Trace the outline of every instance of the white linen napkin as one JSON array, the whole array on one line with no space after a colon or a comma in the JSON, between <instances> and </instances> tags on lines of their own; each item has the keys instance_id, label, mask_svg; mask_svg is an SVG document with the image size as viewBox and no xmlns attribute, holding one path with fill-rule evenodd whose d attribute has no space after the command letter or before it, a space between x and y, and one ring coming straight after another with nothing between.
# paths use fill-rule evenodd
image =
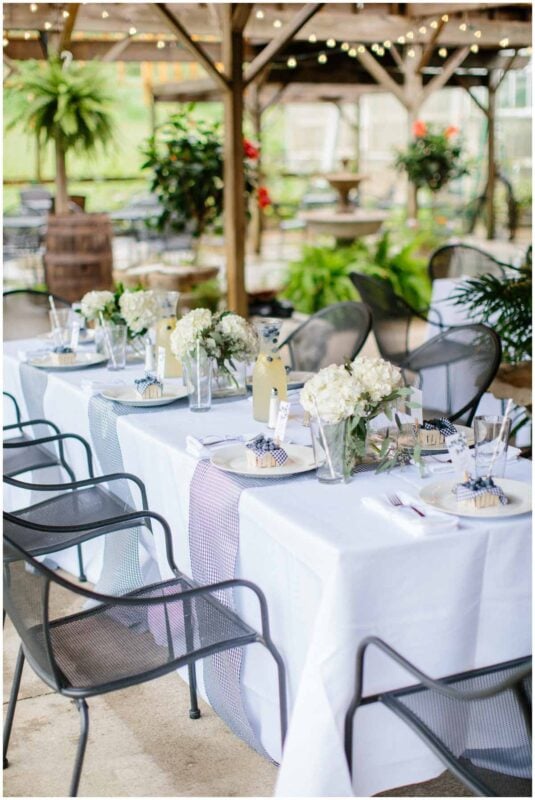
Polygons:
<instances>
[{"instance_id":1,"label":"white linen napkin","mask_svg":"<svg viewBox=\"0 0 535 800\"><path fill-rule=\"evenodd\" d=\"M210 453L214 448L228 444L246 442L255 437L256 433L249 433L245 434L228 434L220 435L216 434L199 437L191 435L186 435L186 450L189 454L199 458L205 458L210 456Z\"/></svg>"},{"instance_id":2,"label":"white linen napkin","mask_svg":"<svg viewBox=\"0 0 535 800\"><path fill-rule=\"evenodd\" d=\"M410 508L403 506L393 506L389 501L387 495L363 498L361 502L367 508L381 515L415 537L424 536L433 533L451 532L458 527L459 521L457 517L441 512L422 502L419 498L402 491L394 491L395 495L405 504L413 506L423 513L423 517Z\"/></svg>"}]
</instances>

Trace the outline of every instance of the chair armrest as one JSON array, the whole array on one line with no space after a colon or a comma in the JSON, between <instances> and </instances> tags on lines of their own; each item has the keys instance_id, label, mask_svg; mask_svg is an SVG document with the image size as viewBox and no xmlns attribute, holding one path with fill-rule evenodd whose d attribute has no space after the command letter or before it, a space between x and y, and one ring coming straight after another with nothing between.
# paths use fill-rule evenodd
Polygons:
<instances>
[{"instance_id":1,"label":"chair armrest","mask_svg":"<svg viewBox=\"0 0 535 800\"><path fill-rule=\"evenodd\" d=\"M17 429L21 430L22 428L40 425L45 425L53 429L58 436L60 433L60 428L52 422L48 420L42 419L36 419L27 421L14 423L9 425L3 426L3 431L5 432L10 430ZM4 442L4 446L8 443ZM20 443L23 445L25 443Z\"/></svg>"},{"instance_id":2,"label":"chair armrest","mask_svg":"<svg viewBox=\"0 0 535 800\"><path fill-rule=\"evenodd\" d=\"M144 484L137 476L129 473L114 473L101 476L93 476L84 480L59 484L41 484L29 483L5 476L3 477L4 482L15 487L33 491L56 491L75 490L117 480L129 480L136 484L140 492L144 511L148 509L146 491Z\"/></svg>"},{"instance_id":3,"label":"chair armrest","mask_svg":"<svg viewBox=\"0 0 535 800\"><path fill-rule=\"evenodd\" d=\"M94 476L92 452L90 446L84 438L76 434L70 433L58 433L53 435L30 440L25 442L11 443L8 440L3 443L5 448L12 449L35 446L54 442L58 442L58 448L62 464L73 479L75 475L65 461L63 449L63 442L66 440L73 440L81 443L85 451L87 464L87 470L91 480ZM22 423L22 426L42 422L38 420L27 423ZM32 488L39 489L43 486L39 484L31 484ZM52 484L47 484L50 491L54 490ZM73 485L72 484L60 484L63 486ZM54 426L53 423L48 423Z\"/></svg>"},{"instance_id":4,"label":"chair armrest","mask_svg":"<svg viewBox=\"0 0 535 800\"><path fill-rule=\"evenodd\" d=\"M14 407L16 422L15 427L20 427L21 423L21 414L19 405L14 395L7 391L3 391L3 396L11 401ZM4 430L6 427L10 427L5 425Z\"/></svg>"}]
</instances>

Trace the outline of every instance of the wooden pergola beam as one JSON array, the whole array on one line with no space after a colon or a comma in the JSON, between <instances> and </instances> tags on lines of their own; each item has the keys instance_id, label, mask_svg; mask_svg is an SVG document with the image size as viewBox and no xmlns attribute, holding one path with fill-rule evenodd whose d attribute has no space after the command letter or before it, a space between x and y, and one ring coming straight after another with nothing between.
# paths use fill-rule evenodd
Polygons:
<instances>
[{"instance_id":1,"label":"wooden pergola beam","mask_svg":"<svg viewBox=\"0 0 535 800\"><path fill-rule=\"evenodd\" d=\"M229 83L227 77L220 73L212 59L208 56L200 45L192 39L187 31L176 17L172 14L164 3L155 3L151 5L160 15L168 27L182 44L191 52L192 52L205 69L210 77L225 91L229 88Z\"/></svg>"},{"instance_id":2,"label":"wooden pergola beam","mask_svg":"<svg viewBox=\"0 0 535 800\"><path fill-rule=\"evenodd\" d=\"M118 59L131 43L133 36L128 33L124 38L114 43L104 55L99 60L105 63L111 63Z\"/></svg>"},{"instance_id":3,"label":"wooden pergola beam","mask_svg":"<svg viewBox=\"0 0 535 800\"><path fill-rule=\"evenodd\" d=\"M374 79L387 91L393 94L406 109L407 107L407 99L402 87L397 84L385 69L371 54L366 48L364 51L357 53L357 57L360 62Z\"/></svg>"},{"instance_id":4,"label":"wooden pergola beam","mask_svg":"<svg viewBox=\"0 0 535 800\"><path fill-rule=\"evenodd\" d=\"M248 66L245 72L244 80L246 86L257 77L260 73L275 57L294 37L315 14L323 7L324 3L310 3L303 6L287 24L282 29L278 36L271 40Z\"/></svg>"},{"instance_id":5,"label":"wooden pergola beam","mask_svg":"<svg viewBox=\"0 0 535 800\"><path fill-rule=\"evenodd\" d=\"M254 4L252 3L235 3L232 14L232 26L234 31L243 32L252 11Z\"/></svg>"},{"instance_id":6,"label":"wooden pergola beam","mask_svg":"<svg viewBox=\"0 0 535 800\"><path fill-rule=\"evenodd\" d=\"M424 88L422 94L422 103L426 101L434 92L442 88L453 75L463 62L470 51L470 47L466 46L455 51L445 63L442 71L433 78Z\"/></svg>"},{"instance_id":7,"label":"wooden pergola beam","mask_svg":"<svg viewBox=\"0 0 535 800\"><path fill-rule=\"evenodd\" d=\"M70 44L72 35L75 25L80 6L80 3L70 3L66 9L69 15L65 20L60 36L58 44L58 53L61 54L61 52L68 48Z\"/></svg>"},{"instance_id":8,"label":"wooden pergola beam","mask_svg":"<svg viewBox=\"0 0 535 800\"><path fill-rule=\"evenodd\" d=\"M444 20L440 19L437 26L433 31L433 33L429 40L426 44L419 62L417 66L417 71L420 72L427 66L432 56L439 37L445 24Z\"/></svg>"}]
</instances>

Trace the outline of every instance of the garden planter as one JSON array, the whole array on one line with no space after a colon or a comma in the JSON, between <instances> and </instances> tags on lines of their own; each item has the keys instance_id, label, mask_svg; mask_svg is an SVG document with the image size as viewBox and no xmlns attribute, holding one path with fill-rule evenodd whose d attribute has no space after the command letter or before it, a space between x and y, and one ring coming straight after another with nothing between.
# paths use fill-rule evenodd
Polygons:
<instances>
[{"instance_id":1,"label":"garden planter","mask_svg":"<svg viewBox=\"0 0 535 800\"><path fill-rule=\"evenodd\" d=\"M45 258L45 280L49 291L71 302L77 302L87 291L109 289L112 285L112 230L109 218L104 214L80 214L66 215L49 215L48 223Z\"/></svg>"}]
</instances>

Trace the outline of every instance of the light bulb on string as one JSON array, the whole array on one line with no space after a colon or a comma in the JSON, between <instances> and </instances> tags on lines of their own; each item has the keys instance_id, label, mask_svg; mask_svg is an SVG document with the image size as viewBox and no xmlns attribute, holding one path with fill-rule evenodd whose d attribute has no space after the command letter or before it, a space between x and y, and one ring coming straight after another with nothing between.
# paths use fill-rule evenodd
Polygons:
<instances>
[{"instance_id":1,"label":"light bulb on string","mask_svg":"<svg viewBox=\"0 0 535 800\"><path fill-rule=\"evenodd\" d=\"M479 46L476 44L472 44L470 47L470 51L473 53L478 53L479 51Z\"/></svg>"},{"instance_id":2,"label":"light bulb on string","mask_svg":"<svg viewBox=\"0 0 535 800\"><path fill-rule=\"evenodd\" d=\"M386 49L390 49L392 46L392 42L389 40L385 40L383 43L383 47Z\"/></svg>"},{"instance_id":3,"label":"light bulb on string","mask_svg":"<svg viewBox=\"0 0 535 800\"><path fill-rule=\"evenodd\" d=\"M44 26L45 30L50 30L52 28L52 24L48 21L44 23Z\"/></svg>"},{"instance_id":4,"label":"light bulb on string","mask_svg":"<svg viewBox=\"0 0 535 800\"><path fill-rule=\"evenodd\" d=\"M500 47L505 48L507 47L509 43L509 39L507 38L503 38L499 43Z\"/></svg>"},{"instance_id":5,"label":"light bulb on string","mask_svg":"<svg viewBox=\"0 0 535 800\"><path fill-rule=\"evenodd\" d=\"M382 57L385 53L385 51L383 47L379 47L376 52L379 57Z\"/></svg>"},{"instance_id":6,"label":"light bulb on string","mask_svg":"<svg viewBox=\"0 0 535 800\"><path fill-rule=\"evenodd\" d=\"M296 67L297 65L297 61L294 57L290 57L287 61L287 66L292 69Z\"/></svg>"},{"instance_id":7,"label":"light bulb on string","mask_svg":"<svg viewBox=\"0 0 535 800\"><path fill-rule=\"evenodd\" d=\"M157 43L157 49L164 49L166 45L165 41L161 40L158 40Z\"/></svg>"},{"instance_id":8,"label":"light bulb on string","mask_svg":"<svg viewBox=\"0 0 535 800\"><path fill-rule=\"evenodd\" d=\"M427 29L426 26L420 26L419 31L420 34L424 35L427 33Z\"/></svg>"},{"instance_id":9,"label":"light bulb on string","mask_svg":"<svg viewBox=\"0 0 535 800\"><path fill-rule=\"evenodd\" d=\"M25 31L24 35L24 39L27 40L29 40L31 36L30 32L29 31Z\"/></svg>"},{"instance_id":10,"label":"light bulb on string","mask_svg":"<svg viewBox=\"0 0 535 800\"><path fill-rule=\"evenodd\" d=\"M317 36L313 33L309 35L308 40L309 43L316 43L317 41Z\"/></svg>"},{"instance_id":11,"label":"light bulb on string","mask_svg":"<svg viewBox=\"0 0 535 800\"><path fill-rule=\"evenodd\" d=\"M397 42L402 45L405 44L405 40L406 41L404 36L400 36L397 38Z\"/></svg>"},{"instance_id":12,"label":"light bulb on string","mask_svg":"<svg viewBox=\"0 0 535 800\"><path fill-rule=\"evenodd\" d=\"M3 39L3 46L4 48L8 46L9 42L9 41L5 36Z\"/></svg>"},{"instance_id":13,"label":"light bulb on string","mask_svg":"<svg viewBox=\"0 0 535 800\"><path fill-rule=\"evenodd\" d=\"M103 19L107 19L109 17L109 13L105 10L103 10L101 14L101 15Z\"/></svg>"},{"instance_id":14,"label":"light bulb on string","mask_svg":"<svg viewBox=\"0 0 535 800\"><path fill-rule=\"evenodd\" d=\"M438 27L438 22L435 20L434 20L430 22L430 27L434 29L437 29Z\"/></svg>"},{"instance_id":15,"label":"light bulb on string","mask_svg":"<svg viewBox=\"0 0 535 800\"><path fill-rule=\"evenodd\" d=\"M365 52L366 48L363 45L359 45L357 48L357 53L361 54Z\"/></svg>"},{"instance_id":16,"label":"light bulb on string","mask_svg":"<svg viewBox=\"0 0 535 800\"><path fill-rule=\"evenodd\" d=\"M255 15L257 19L263 19L265 15L264 14L263 10L259 9L260 10L257 10Z\"/></svg>"},{"instance_id":17,"label":"light bulb on string","mask_svg":"<svg viewBox=\"0 0 535 800\"><path fill-rule=\"evenodd\" d=\"M443 47L441 47L438 51L439 56L442 58L446 58L448 53L447 49Z\"/></svg>"},{"instance_id":18,"label":"light bulb on string","mask_svg":"<svg viewBox=\"0 0 535 800\"><path fill-rule=\"evenodd\" d=\"M70 16L70 12L67 10L63 10L62 13L63 18L66 19Z\"/></svg>"},{"instance_id":19,"label":"light bulb on string","mask_svg":"<svg viewBox=\"0 0 535 800\"><path fill-rule=\"evenodd\" d=\"M130 27L128 32L130 36L134 36L137 32L137 29L134 27Z\"/></svg>"},{"instance_id":20,"label":"light bulb on string","mask_svg":"<svg viewBox=\"0 0 535 800\"><path fill-rule=\"evenodd\" d=\"M373 43L371 46L371 48L372 52L376 52L379 48L379 45L377 43Z\"/></svg>"},{"instance_id":21,"label":"light bulb on string","mask_svg":"<svg viewBox=\"0 0 535 800\"><path fill-rule=\"evenodd\" d=\"M407 52L407 56L410 58L414 58L416 54L414 49L410 48Z\"/></svg>"},{"instance_id":22,"label":"light bulb on string","mask_svg":"<svg viewBox=\"0 0 535 800\"><path fill-rule=\"evenodd\" d=\"M30 5L30 9L32 13L33 13L37 12L38 8L38 7L37 3L31 3Z\"/></svg>"},{"instance_id":23,"label":"light bulb on string","mask_svg":"<svg viewBox=\"0 0 535 800\"><path fill-rule=\"evenodd\" d=\"M278 28L282 27L282 21L279 19L275 19L273 23L273 27Z\"/></svg>"},{"instance_id":24,"label":"light bulb on string","mask_svg":"<svg viewBox=\"0 0 535 800\"><path fill-rule=\"evenodd\" d=\"M467 24L464 22L462 22L459 26L459 30L465 32L467 29Z\"/></svg>"},{"instance_id":25,"label":"light bulb on string","mask_svg":"<svg viewBox=\"0 0 535 800\"><path fill-rule=\"evenodd\" d=\"M445 23L449 21L449 15L447 14L443 14L441 18L441 20Z\"/></svg>"},{"instance_id":26,"label":"light bulb on string","mask_svg":"<svg viewBox=\"0 0 535 800\"><path fill-rule=\"evenodd\" d=\"M345 52L347 52L348 51L350 46L348 42L343 42L341 45L341 50Z\"/></svg>"},{"instance_id":27,"label":"light bulb on string","mask_svg":"<svg viewBox=\"0 0 535 800\"><path fill-rule=\"evenodd\" d=\"M357 55L357 50L354 48L350 48L348 52L348 56L352 58L355 58Z\"/></svg>"},{"instance_id":28,"label":"light bulb on string","mask_svg":"<svg viewBox=\"0 0 535 800\"><path fill-rule=\"evenodd\" d=\"M408 40L413 40L414 36L414 34L412 31L408 31L405 38Z\"/></svg>"},{"instance_id":29,"label":"light bulb on string","mask_svg":"<svg viewBox=\"0 0 535 800\"><path fill-rule=\"evenodd\" d=\"M334 38L330 38L326 41L326 45L330 48L332 48L336 47L336 41Z\"/></svg>"},{"instance_id":30,"label":"light bulb on string","mask_svg":"<svg viewBox=\"0 0 535 800\"><path fill-rule=\"evenodd\" d=\"M327 55L324 53L320 53L318 56L318 63L322 64L326 64L328 60Z\"/></svg>"},{"instance_id":31,"label":"light bulb on string","mask_svg":"<svg viewBox=\"0 0 535 800\"><path fill-rule=\"evenodd\" d=\"M481 39L482 34L481 30L475 30L474 33L474 37L479 39L480 37Z\"/></svg>"}]
</instances>

